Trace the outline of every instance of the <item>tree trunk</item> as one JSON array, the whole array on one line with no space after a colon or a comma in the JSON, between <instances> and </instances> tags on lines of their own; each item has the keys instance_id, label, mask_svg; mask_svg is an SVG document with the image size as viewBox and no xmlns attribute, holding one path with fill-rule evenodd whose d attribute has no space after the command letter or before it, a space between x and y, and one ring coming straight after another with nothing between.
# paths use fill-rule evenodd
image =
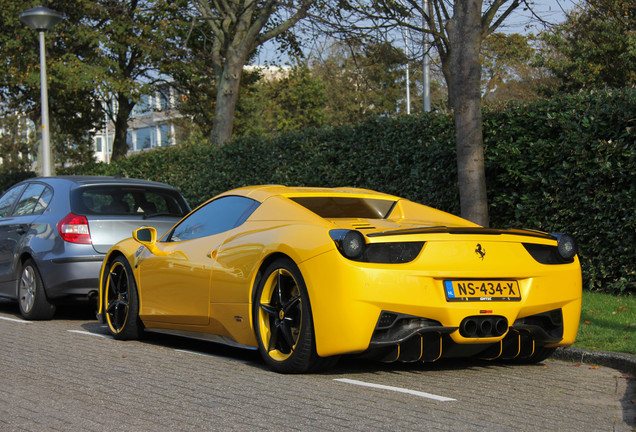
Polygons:
<instances>
[{"instance_id":1,"label":"tree trunk","mask_svg":"<svg viewBox=\"0 0 636 432\"><path fill-rule=\"evenodd\" d=\"M211 144L223 144L229 141L232 136L234 115L238 98L239 87L243 66L243 62L239 61L231 61L234 59L228 59L223 69L221 76L216 78L219 86L217 93L215 112L211 137Z\"/></svg>"},{"instance_id":2,"label":"tree trunk","mask_svg":"<svg viewBox=\"0 0 636 432\"><path fill-rule=\"evenodd\" d=\"M488 210L484 161L480 88L481 69L479 55L481 43L481 0L454 0L454 16L450 23L449 34L451 45L451 56L450 65L453 75L450 98L454 112L454 119L456 131L456 140L458 175L458 185L460 194L461 216L482 226L488 226Z\"/></svg>"},{"instance_id":3,"label":"tree trunk","mask_svg":"<svg viewBox=\"0 0 636 432\"><path fill-rule=\"evenodd\" d=\"M126 155L128 150L127 138L128 124L128 120L131 112L134 106L124 94L118 94L118 106L115 121L115 128L111 161L114 161Z\"/></svg>"}]
</instances>

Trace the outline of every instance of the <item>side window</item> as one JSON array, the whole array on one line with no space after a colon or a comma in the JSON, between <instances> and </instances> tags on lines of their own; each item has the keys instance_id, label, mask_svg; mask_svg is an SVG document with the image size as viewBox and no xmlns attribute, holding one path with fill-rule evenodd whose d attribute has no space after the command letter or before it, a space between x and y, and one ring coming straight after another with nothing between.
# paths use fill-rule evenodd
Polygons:
<instances>
[{"instance_id":1,"label":"side window","mask_svg":"<svg viewBox=\"0 0 636 432\"><path fill-rule=\"evenodd\" d=\"M15 202L21 194L25 187L25 185L21 185L11 189L4 194L0 199L0 218L9 216L9 212L10 212Z\"/></svg>"},{"instance_id":2,"label":"side window","mask_svg":"<svg viewBox=\"0 0 636 432\"><path fill-rule=\"evenodd\" d=\"M213 201L202 207L188 217L177 226L169 237L167 241L181 241L194 239L212 235L227 231L243 223L258 206L258 202L248 198L236 196L225 196Z\"/></svg>"},{"instance_id":3,"label":"side window","mask_svg":"<svg viewBox=\"0 0 636 432\"><path fill-rule=\"evenodd\" d=\"M46 186L44 190L40 196L33 212L35 214L42 214L47 207L50 203L53 196L53 190Z\"/></svg>"},{"instance_id":4,"label":"side window","mask_svg":"<svg viewBox=\"0 0 636 432\"><path fill-rule=\"evenodd\" d=\"M36 183L30 183L20 198L13 212L13 216L20 216L32 214L45 188L44 184Z\"/></svg>"}]
</instances>

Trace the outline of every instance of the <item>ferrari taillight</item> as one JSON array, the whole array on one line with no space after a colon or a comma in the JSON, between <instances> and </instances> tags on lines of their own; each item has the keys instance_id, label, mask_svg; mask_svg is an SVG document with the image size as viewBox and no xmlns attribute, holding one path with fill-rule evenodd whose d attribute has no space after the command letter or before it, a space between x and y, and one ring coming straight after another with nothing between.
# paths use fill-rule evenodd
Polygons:
<instances>
[{"instance_id":1,"label":"ferrari taillight","mask_svg":"<svg viewBox=\"0 0 636 432\"><path fill-rule=\"evenodd\" d=\"M88 222L85 216L79 215L75 215L74 213L70 213L57 223L57 228L59 233L63 240L71 243L86 244L91 244L91 238L89 230Z\"/></svg>"},{"instance_id":2,"label":"ferrari taillight","mask_svg":"<svg viewBox=\"0 0 636 432\"><path fill-rule=\"evenodd\" d=\"M416 259L423 247L424 242L399 242L377 243L366 243L365 239L363 234L356 230L335 229L330 231L330 235L336 244L337 248L344 257L354 261L371 263L392 264L401 264L410 262Z\"/></svg>"}]
</instances>

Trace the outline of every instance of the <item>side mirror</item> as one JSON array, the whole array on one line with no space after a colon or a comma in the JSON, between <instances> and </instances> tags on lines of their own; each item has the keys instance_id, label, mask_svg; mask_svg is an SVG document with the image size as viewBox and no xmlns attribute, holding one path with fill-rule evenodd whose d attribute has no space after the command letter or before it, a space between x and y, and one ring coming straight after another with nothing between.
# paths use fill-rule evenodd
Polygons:
<instances>
[{"instance_id":1,"label":"side mirror","mask_svg":"<svg viewBox=\"0 0 636 432\"><path fill-rule=\"evenodd\" d=\"M159 249L156 245L157 233L155 227L143 227L137 229L132 233L133 237L136 241L140 243L147 248L153 255L160 256L167 256L167 253Z\"/></svg>"},{"instance_id":2,"label":"side mirror","mask_svg":"<svg viewBox=\"0 0 636 432\"><path fill-rule=\"evenodd\" d=\"M156 229L153 227L144 227L136 229L133 233L133 238L140 243L144 244L147 243L155 243L157 235Z\"/></svg>"}]
</instances>

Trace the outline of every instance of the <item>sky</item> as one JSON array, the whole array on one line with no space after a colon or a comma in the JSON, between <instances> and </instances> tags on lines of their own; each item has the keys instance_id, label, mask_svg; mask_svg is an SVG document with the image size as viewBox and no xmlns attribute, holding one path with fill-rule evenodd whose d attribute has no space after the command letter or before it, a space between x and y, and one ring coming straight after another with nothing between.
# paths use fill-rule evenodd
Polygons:
<instances>
[{"instance_id":1,"label":"sky","mask_svg":"<svg viewBox=\"0 0 636 432\"><path fill-rule=\"evenodd\" d=\"M557 24L564 21L565 17L565 13L570 11L581 1L577 0L531 0L533 12L543 20L553 24ZM530 11L524 11L521 6L514 14L510 16L507 22L509 26L509 31L517 33L526 34L532 32L536 33L543 30L543 25L534 17Z\"/></svg>"},{"instance_id":2,"label":"sky","mask_svg":"<svg viewBox=\"0 0 636 432\"><path fill-rule=\"evenodd\" d=\"M543 20L549 23L556 24L565 20L565 12L572 10L581 0L528 0L532 5L532 11ZM519 33L524 34L533 33L537 33L544 29L544 24L542 24L534 17L530 11L525 11L520 7L506 20L505 27L500 30L510 33ZM280 64L285 64L288 60L285 55L281 60L276 60L279 52L274 42L269 42L260 51L258 56L252 64L261 65L272 62Z\"/></svg>"}]
</instances>

